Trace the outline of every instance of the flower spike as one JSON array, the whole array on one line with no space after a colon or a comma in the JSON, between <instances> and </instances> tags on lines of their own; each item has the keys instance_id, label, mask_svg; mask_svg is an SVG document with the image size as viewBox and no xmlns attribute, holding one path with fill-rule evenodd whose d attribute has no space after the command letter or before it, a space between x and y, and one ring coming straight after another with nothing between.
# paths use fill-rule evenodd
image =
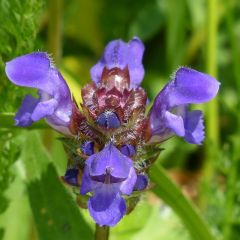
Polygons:
<instances>
[{"instance_id":1,"label":"flower spike","mask_svg":"<svg viewBox=\"0 0 240 240\"><path fill-rule=\"evenodd\" d=\"M92 82L82 87L81 92L82 99L81 108L72 101L69 89L65 81L46 53L42 52L37 52L18 57L6 64L6 73L11 82L19 86L38 89L39 99L30 95L26 95L15 117L17 126L29 126L34 122L44 118L51 126L66 136L61 139L68 156L67 170L62 178L63 182L75 188L81 189L78 195L78 202L81 207L86 207L95 222L101 226L114 226L128 213L132 211L140 198L140 193L152 185L147 174L151 165L158 157L162 149L159 144L173 135L180 136L190 143L195 144L201 144L204 139L204 128L202 111L197 110L189 111L189 105L209 101L216 95L219 89L219 82L210 76L192 69L184 67L178 69L172 79L161 91L155 99L150 112L146 115L147 94L140 84L144 76L142 61L144 46L140 39L136 37L127 43L121 40L114 40L107 45L100 61L93 66L91 70Z\"/></svg>"}]
</instances>

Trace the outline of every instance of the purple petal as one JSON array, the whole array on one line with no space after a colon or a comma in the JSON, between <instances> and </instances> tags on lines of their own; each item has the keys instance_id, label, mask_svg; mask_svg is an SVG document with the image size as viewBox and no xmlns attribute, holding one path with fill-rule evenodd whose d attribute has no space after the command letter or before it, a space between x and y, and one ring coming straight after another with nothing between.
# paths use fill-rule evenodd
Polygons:
<instances>
[{"instance_id":1,"label":"purple petal","mask_svg":"<svg viewBox=\"0 0 240 240\"><path fill-rule=\"evenodd\" d=\"M58 103L57 102L55 99L50 99L50 100L42 102L39 102L36 106L33 112L31 117L34 122L39 120L45 117L53 115Z\"/></svg>"},{"instance_id":2,"label":"purple petal","mask_svg":"<svg viewBox=\"0 0 240 240\"><path fill-rule=\"evenodd\" d=\"M85 166L82 178L82 181L80 190L80 194L84 195L89 192L94 191L96 188L101 186L101 183L96 182L91 179L89 174L89 170L88 166Z\"/></svg>"},{"instance_id":3,"label":"purple petal","mask_svg":"<svg viewBox=\"0 0 240 240\"><path fill-rule=\"evenodd\" d=\"M127 52L127 44L125 43L121 40L115 40L108 43L108 44L105 48L104 53L99 62L90 69L92 79L95 83L99 83L101 80L102 73L105 66L109 69L116 67L123 69L127 64L125 58L126 60Z\"/></svg>"},{"instance_id":4,"label":"purple petal","mask_svg":"<svg viewBox=\"0 0 240 240\"><path fill-rule=\"evenodd\" d=\"M133 145L129 144L124 144L121 148L120 150L122 154L127 155L125 156L131 157L135 155L136 153L135 147Z\"/></svg>"},{"instance_id":5,"label":"purple petal","mask_svg":"<svg viewBox=\"0 0 240 240\"><path fill-rule=\"evenodd\" d=\"M166 106L164 106L160 100L162 100L160 98L156 98L152 107L149 114L150 116L150 122L151 126L152 134L151 142L161 142L167 139L172 136L174 132L170 127L174 128L174 124L174 122L176 126L177 128L177 122L180 128L179 131L181 132L182 130L183 122L181 119L175 118L174 120L174 115L173 117L170 112L166 110ZM171 124L171 118L175 121ZM183 135L182 132L181 135Z\"/></svg>"},{"instance_id":6,"label":"purple petal","mask_svg":"<svg viewBox=\"0 0 240 240\"><path fill-rule=\"evenodd\" d=\"M129 43L128 46L129 50L129 54L128 59L129 57L129 62L130 66L132 64L133 68L135 66L141 65L142 64L142 60L145 47L144 46L142 42L138 37L134 37Z\"/></svg>"},{"instance_id":7,"label":"purple petal","mask_svg":"<svg viewBox=\"0 0 240 240\"><path fill-rule=\"evenodd\" d=\"M176 135L183 137L185 134L184 124L183 120L181 116L178 116L169 112L170 111L166 111L165 114L165 125L174 132L176 133Z\"/></svg>"},{"instance_id":8,"label":"purple petal","mask_svg":"<svg viewBox=\"0 0 240 240\"><path fill-rule=\"evenodd\" d=\"M135 37L128 43L123 42L122 40L115 40L110 42L105 48L104 53L102 57L98 63L92 67L91 71L91 75L92 79L95 83L99 83L101 80L101 78L104 67L106 67L109 69L117 67L123 70L127 65L128 67L130 76L131 86L133 89L139 86L144 76L144 69L142 63L142 59L144 50L144 46L140 39Z\"/></svg>"},{"instance_id":9,"label":"purple petal","mask_svg":"<svg viewBox=\"0 0 240 240\"><path fill-rule=\"evenodd\" d=\"M42 52L36 52L18 57L6 63L6 73L9 79L15 84L19 86L30 87L39 89L49 94L49 95L53 95L53 85L55 84L50 81L48 82L46 81L50 78L49 73L51 63L47 54Z\"/></svg>"},{"instance_id":10,"label":"purple petal","mask_svg":"<svg viewBox=\"0 0 240 240\"><path fill-rule=\"evenodd\" d=\"M101 226L105 225L108 226L113 226L117 224L126 212L126 204L124 200L120 195L118 191L119 191L119 184L102 184L101 189L100 187L95 190L94 196L89 199L88 204L88 208L91 215L95 221L95 222Z\"/></svg>"},{"instance_id":11,"label":"purple petal","mask_svg":"<svg viewBox=\"0 0 240 240\"><path fill-rule=\"evenodd\" d=\"M120 125L121 124L117 116L114 112L108 111L106 112L104 112L99 115L97 119L97 122L99 126L109 129L118 128Z\"/></svg>"},{"instance_id":12,"label":"purple petal","mask_svg":"<svg viewBox=\"0 0 240 240\"><path fill-rule=\"evenodd\" d=\"M120 188L121 193L124 194L129 195L131 194L133 190L137 179L137 175L134 168L132 167L129 173L129 175L127 179L121 183Z\"/></svg>"},{"instance_id":13,"label":"purple petal","mask_svg":"<svg viewBox=\"0 0 240 240\"><path fill-rule=\"evenodd\" d=\"M119 184L107 184L101 183L97 189L95 189L93 197L91 199L92 205L96 211L105 211L112 203L116 197L119 193Z\"/></svg>"},{"instance_id":14,"label":"purple petal","mask_svg":"<svg viewBox=\"0 0 240 240\"><path fill-rule=\"evenodd\" d=\"M171 129L167 127L165 117L166 110L161 104L161 102L159 102L159 98L156 98L151 110L150 111L149 116L150 114L150 121L152 133L152 137L153 135L157 140L162 141L166 139L171 135L172 131Z\"/></svg>"},{"instance_id":15,"label":"purple petal","mask_svg":"<svg viewBox=\"0 0 240 240\"><path fill-rule=\"evenodd\" d=\"M204 139L204 129L202 112L198 110L196 110L189 112L188 110L187 112L184 121L185 131L186 129L184 139L188 142L194 144L201 144Z\"/></svg>"},{"instance_id":16,"label":"purple petal","mask_svg":"<svg viewBox=\"0 0 240 240\"><path fill-rule=\"evenodd\" d=\"M51 60L47 54L48 53L38 52L33 53L18 57L7 63L5 70L8 77L14 84L21 86L29 87L39 89L39 96L40 96L38 104L36 104L34 110L32 107L31 112L32 113L29 117L28 125L24 124L26 126L30 125L33 122L45 117L48 123L58 129L58 126L62 127L67 127L70 121L72 110L72 104L71 95L67 85L65 81L60 74L51 61ZM28 105L24 110L25 103L21 108L21 115L24 115L24 112L29 113ZM18 118L16 115L16 119Z\"/></svg>"},{"instance_id":17,"label":"purple petal","mask_svg":"<svg viewBox=\"0 0 240 240\"><path fill-rule=\"evenodd\" d=\"M208 75L189 68L182 67L177 70L173 80L164 88L165 93L163 94L168 98L164 100L169 102L166 104L170 107L194 103L201 103L206 102L210 100L215 97L219 89L219 85L220 85L218 81L212 77Z\"/></svg>"},{"instance_id":18,"label":"purple petal","mask_svg":"<svg viewBox=\"0 0 240 240\"><path fill-rule=\"evenodd\" d=\"M131 167L133 167L133 163L131 159L124 155L111 143L110 143L101 151L95 154L94 154L87 159L86 164L88 165L90 173L90 176L98 176L105 175L107 171L111 170L110 171L110 175L115 178L124 179L128 177Z\"/></svg>"},{"instance_id":19,"label":"purple petal","mask_svg":"<svg viewBox=\"0 0 240 240\"><path fill-rule=\"evenodd\" d=\"M141 83L144 77L145 72L144 69L142 62L143 55L144 51L144 46L140 39L135 37L129 43L128 65L130 76L131 87L134 88L138 87Z\"/></svg>"},{"instance_id":20,"label":"purple petal","mask_svg":"<svg viewBox=\"0 0 240 240\"><path fill-rule=\"evenodd\" d=\"M56 95L56 89L60 90L63 97L65 94L69 95L70 93L68 88L64 80L59 78L58 74L59 74L57 70L53 64L48 54L44 52L33 52L33 53L21 56L14 59L6 63L6 73L9 79L15 84L19 86L29 87L32 88L36 88L50 95Z\"/></svg>"},{"instance_id":21,"label":"purple petal","mask_svg":"<svg viewBox=\"0 0 240 240\"><path fill-rule=\"evenodd\" d=\"M33 122L33 121L31 117L32 113L34 110L37 104L39 103L39 99L37 99L30 95L26 95L22 102L22 103L18 111L15 116L15 125L23 127L30 126Z\"/></svg>"},{"instance_id":22,"label":"purple petal","mask_svg":"<svg viewBox=\"0 0 240 240\"><path fill-rule=\"evenodd\" d=\"M137 176L137 180L135 184L134 189L136 191L140 191L145 189L148 185L148 177L144 174L140 174L138 175Z\"/></svg>"}]
</instances>

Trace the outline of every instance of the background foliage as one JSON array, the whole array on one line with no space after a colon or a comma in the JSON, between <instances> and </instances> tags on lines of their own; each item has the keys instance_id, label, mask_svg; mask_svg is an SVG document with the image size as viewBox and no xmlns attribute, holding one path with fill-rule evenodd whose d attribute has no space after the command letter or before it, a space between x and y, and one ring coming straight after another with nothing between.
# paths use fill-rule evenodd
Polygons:
<instances>
[{"instance_id":1,"label":"background foliage","mask_svg":"<svg viewBox=\"0 0 240 240\"><path fill-rule=\"evenodd\" d=\"M87 212L77 207L75 194L61 183L59 176L63 175L66 167L66 157L57 134L46 128L44 122L36 124L29 130L13 127L12 116L20 104L24 94L36 91L16 87L7 80L4 71L4 63L16 56L39 50L52 53L76 98L80 101L79 92L80 87L90 80L89 69L99 58L107 42L120 37L126 41L137 35L144 41L146 47L144 62L146 72L143 84L151 102L178 66L186 65L215 76L221 83L221 89L217 100L204 107L196 106L204 110L206 118L206 142L201 146L189 145L180 139L172 139L163 145L164 150L151 174L155 188L145 193L135 211L121 221L119 225L111 229L111 240L131 239L172 240L198 239L194 234L194 228L187 224L199 226L197 218L204 220L216 239L235 240L239 239L240 229L240 177L239 165L240 155L240 96L240 2L236 0L141 0L137 1L125 0L119 1L101 0L74 0L70 1L56 0L43 1L39 0L0 0L0 158L0 239L9 240L64 239L92 239L94 225ZM175 187L164 175L162 165L180 188ZM189 203L187 197L199 210L199 214L187 209ZM181 194L179 188L184 192L187 198L177 198L175 193ZM175 189L170 195L167 187ZM190 213L184 217L186 212Z\"/></svg>"}]
</instances>

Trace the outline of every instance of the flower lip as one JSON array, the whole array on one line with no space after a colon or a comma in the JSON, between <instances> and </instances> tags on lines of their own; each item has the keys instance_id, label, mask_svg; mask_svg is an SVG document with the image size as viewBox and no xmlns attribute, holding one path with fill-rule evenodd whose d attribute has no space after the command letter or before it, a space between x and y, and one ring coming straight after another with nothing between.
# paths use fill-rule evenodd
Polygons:
<instances>
[{"instance_id":1,"label":"flower lip","mask_svg":"<svg viewBox=\"0 0 240 240\"><path fill-rule=\"evenodd\" d=\"M106 175L106 171L109 167L111 170L110 174L113 178L118 179L126 179L133 164L131 159L121 153L113 144L114 143L109 143L104 149L99 152L92 155L87 159L86 164L87 165L89 169L89 173L90 177L97 177Z\"/></svg>"},{"instance_id":2,"label":"flower lip","mask_svg":"<svg viewBox=\"0 0 240 240\"><path fill-rule=\"evenodd\" d=\"M113 226L117 224L125 214L126 212L126 205L125 201L121 196L118 191L118 188L112 184L103 184L102 186L95 190L94 196L93 196L89 199L88 204L88 208L91 215L95 221L95 222L101 226Z\"/></svg>"},{"instance_id":3,"label":"flower lip","mask_svg":"<svg viewBox=\"0 0 240 240\"><path fill-rule=\"evenodd\" d=\"M195 104L207 102L211 100L211 99L215 97L219 90L220 83L216 79L205 73L203 73L187 67L180 67L176 72L174 77L172 81L167 85L169 90L165 89L165 94L167 94L169 107L173 107L185 104Z\"/></svg>"}]
</instances>

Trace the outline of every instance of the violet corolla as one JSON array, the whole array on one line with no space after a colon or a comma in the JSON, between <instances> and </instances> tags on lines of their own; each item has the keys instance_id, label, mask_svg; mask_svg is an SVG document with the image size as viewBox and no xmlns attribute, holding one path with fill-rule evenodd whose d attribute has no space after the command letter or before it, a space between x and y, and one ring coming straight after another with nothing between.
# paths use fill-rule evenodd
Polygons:
<instances>
[{"instance_id":1,"label":"violet corolla","mask_svg":"<svg viewBox=\"0 0 240 240\"><path fill-rule=\"evenodd\" d=\"M70 91L65 81L52 62L48 54L41 52L37 52L18 57L6 64L6 73L11 82L17 85L38 89L39 98L35 98L30 95L25 96L24 100L15 117L16 125L24 127L29 126L34 122L44 118L49 125L64 135L63 141L65 149L69 156L68 168L63 178L65 182L80 189L80 196L85 194L88 198L86 206L95 222L101 226L115 226L125 214L131 211L129 204L133 192L138 193L148 188L149 182L147 175L148 168L158 156L160 151L159 144L174 135L182 137L188 142L194 144L201 144L204 139L204 128L202 112L197 110L189 111L189 104L202 103L211 100L218 92L219 84L215 79L208 75L186 67L180 67L172 77L170 81L157 96L150 111L146 114L147 97L146 92L140 86L144 76L142 61L144 46L140 39L135 37L128 43L118 40L114 40L107 45L99 62L91 68L92 81L81 89L82 101L79 108L71 96Z\"/></svg>"}]
</instances>

